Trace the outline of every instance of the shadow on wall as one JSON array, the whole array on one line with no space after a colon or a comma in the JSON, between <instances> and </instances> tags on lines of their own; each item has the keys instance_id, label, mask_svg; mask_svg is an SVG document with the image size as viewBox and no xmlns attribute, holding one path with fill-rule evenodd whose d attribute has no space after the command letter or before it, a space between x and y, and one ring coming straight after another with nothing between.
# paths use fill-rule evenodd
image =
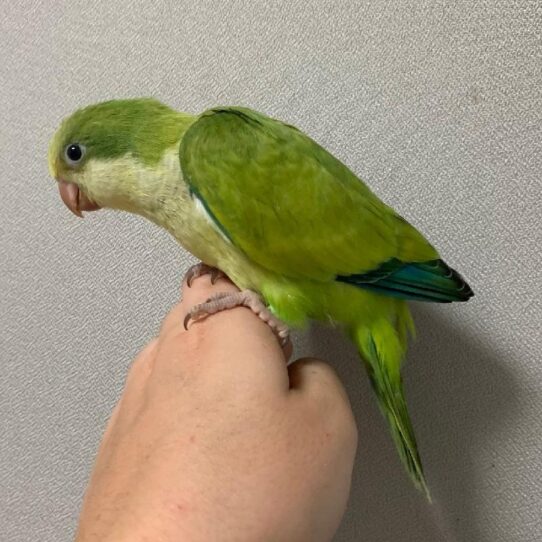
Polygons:
<instances>
[{"instance_id":1,"label":"shadow on wall","mask_svg":"<svg viewBox=\"0 0 542 542\"><path fill-rule=\"evenodd\" d=\"M412 304L417 330L417 339L411 344L405 369L403 373L407 398L434 503L430 506L413 487L403 470L373 396L367 378L353 347L346 351L344 338L338 331L315 325L309 336L309 351L331 362L347 389L359 427L360 441L349 508L335 542L366 540L373 542L414 540L418 542L451 541L469 542L485 538L478 528L477 513L482 473L475 471L476 450L492 445L493 435L504 421L518 417L517 384L509 369L515 363L484 344L475 336L456 326L439 307ZM493 465L483 465L487 472Z\"/></svg>"}]
</instances>

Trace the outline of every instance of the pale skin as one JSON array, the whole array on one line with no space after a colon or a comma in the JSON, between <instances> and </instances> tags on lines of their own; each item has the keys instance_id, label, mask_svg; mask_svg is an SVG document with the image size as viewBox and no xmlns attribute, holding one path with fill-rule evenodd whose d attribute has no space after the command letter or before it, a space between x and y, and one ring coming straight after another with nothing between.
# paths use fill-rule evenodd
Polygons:
<instances>
[{"instance_id":1,"label":"pale skin","mask_svg":"<svg viewBox=\"0 0 542 542\"><path fill-rule=\"evenodd\" d=\"M358 434L347 395L332 368L318 359L306 358L286 366L292 345L282 348L270 327L245 307L237 307L194 322L185 330L182 322L190 309L216 293L239 291L228 279L220 278L213 286L208 275L195 279L189 289L184 282L181 300L165 318L158 337L149 343L135 360L129 372L122 397L115 408L101 442L81 512L76 542L212 541L237 542L329 542L343 517L349 493Z\"/></svg>"}]
</instances>

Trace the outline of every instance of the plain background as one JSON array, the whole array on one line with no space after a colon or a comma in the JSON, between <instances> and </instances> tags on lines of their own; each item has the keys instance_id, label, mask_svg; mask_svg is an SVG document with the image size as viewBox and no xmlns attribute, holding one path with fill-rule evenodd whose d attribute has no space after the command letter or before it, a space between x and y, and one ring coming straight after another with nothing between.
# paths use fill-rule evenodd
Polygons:
<instances>
[{"instance_id":1,"label":"plain background","mask_svg":"<svg viewBox=\"0 0 542 542\"><path fill-rule=\"evenodd\" d=\"M80 222L63 207L45 166L48 141L61 118L82 105L115 97L154 96L179 109L194 112L219 104L244 104L296 124L350 165L378 194L434 241L446 260L464 274L477 294L470 303L450 306L414 306L419 335L409 352L405 372L408 398L435 503L431 508L413 489L403 473L353 348L337 334L319 327L296 335L297 354L322 356L333 364L347 387L362 436L350 504L336 541L539 541L542 536L542 393L540 273L542 4L539 0L467 1L290 1L169 2L69 0L2 3L0 23L0 164L2 193L0 200L0 540L70 541L96 447L131 360L158 328L160 320L177 297L181 278L192 260L166 233L137 217L101 211Z\"/></svg>"}]
</instances>

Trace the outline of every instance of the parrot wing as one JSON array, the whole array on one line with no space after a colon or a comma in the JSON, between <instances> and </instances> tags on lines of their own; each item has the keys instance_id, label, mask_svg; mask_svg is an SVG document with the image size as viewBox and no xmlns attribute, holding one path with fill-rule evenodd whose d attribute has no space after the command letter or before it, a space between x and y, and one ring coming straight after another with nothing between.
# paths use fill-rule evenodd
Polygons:
<instances>
[{"instance_id":1,"label":"parrot wing","mask_svg":"<svg viewBox=\"0 0 542 542\"><path fill-rule=\"evenodd\" d=\"M447 294L460 288L455 275L447 280L441 277L450 268L436 266L438 254L419 232L378 199L346 166L302 132L291 126L246 108L230 107L207 110L186 132L180 146L180 159L183 175L194 197L199 199L212 219L230 241L252 260L267 269L289 277L323 281L338 280L403 298L448 301ZM432 262L429 267L417 268L417 263Z\"/></svg>"}]
</instances>

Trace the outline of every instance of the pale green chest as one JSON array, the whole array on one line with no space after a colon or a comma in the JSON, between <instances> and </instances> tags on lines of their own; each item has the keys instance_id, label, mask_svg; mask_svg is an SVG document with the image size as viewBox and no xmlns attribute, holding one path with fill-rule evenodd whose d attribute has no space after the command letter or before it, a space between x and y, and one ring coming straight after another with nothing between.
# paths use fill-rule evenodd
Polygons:
<instances>
[{"instance_id":1,"label":"pale green chest","mask_svg":"<svg viewBox=\"0 0 542 542\"><path fill-rule=\"evenodd\" d=\"M210 265L220 268L241 288L249 288L260 291L263 283L273 280L272 274L251 261L234 245L225 236L206 210L202 202L193 195L183 178L178 153L178 144L166 151L158 163L151 166L145 165L130 155L113 160L91 162L80 178L80 182L93 200L103 207L118 209L141 215L169 231L178 242L198 259Z\"/></svg>"}]
</instances>

